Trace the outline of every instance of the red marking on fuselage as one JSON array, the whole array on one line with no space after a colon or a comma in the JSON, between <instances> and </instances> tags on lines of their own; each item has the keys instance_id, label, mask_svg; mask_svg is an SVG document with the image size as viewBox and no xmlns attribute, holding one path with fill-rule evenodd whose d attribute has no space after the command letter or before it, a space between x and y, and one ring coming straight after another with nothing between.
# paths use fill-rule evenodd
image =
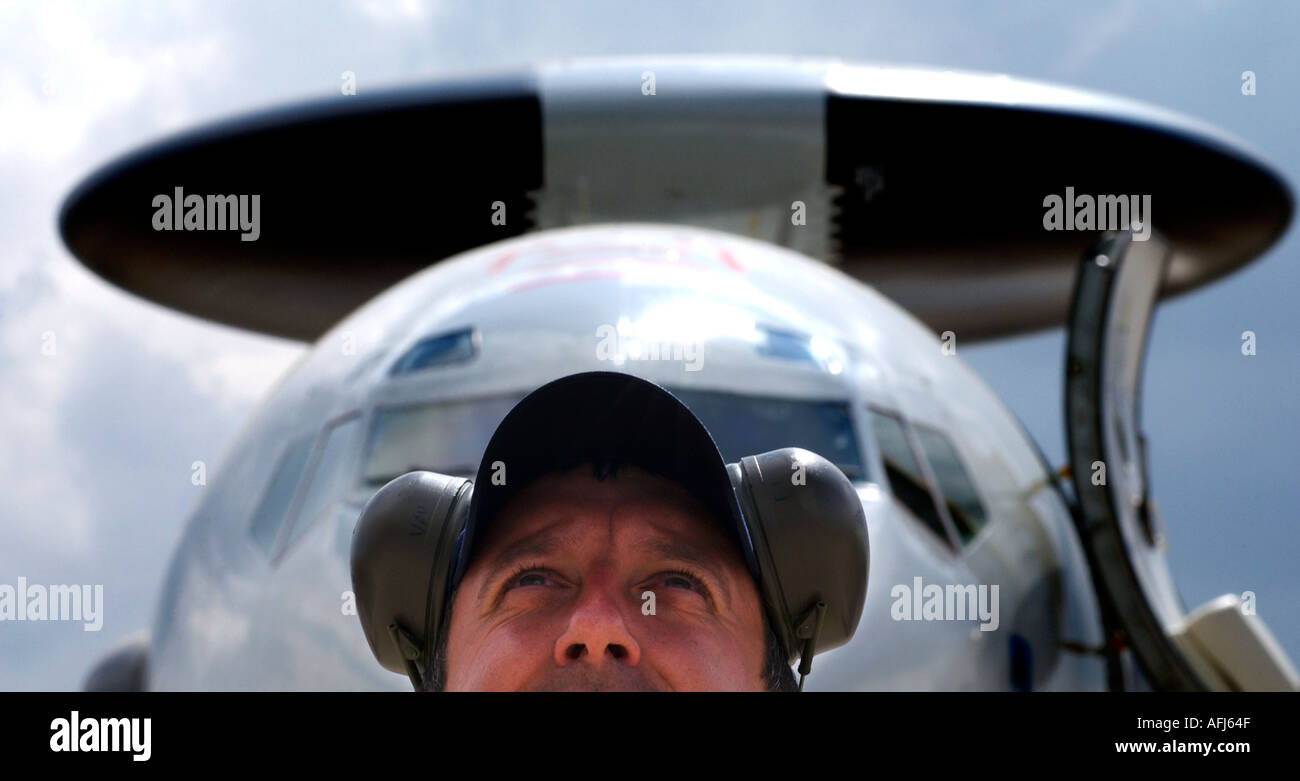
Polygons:
<instances>
[{"instance_id":1,"label":"red marking on fuselage","mask_svg":"<svg viewBox=\"0 0 1300 781\"><path fill-rule=\"evenodd\" d=\"M528 266L528 271L557 269L572 266L585 266L611 264L622 264L635 263L656 266L674 266L686 269L705 271L709 270L706 264L692 261L670 260L665 258L630 256L615 257L603 256L573 259L534 264Z\"/></svg>"},{"instance_id":2,"label":"red marking on fuselage","mask_svg":"<svg viewBox=\"0 0 1300 781\"><path fill-rule=\"evenodd\" d=\"M617 270L605 270L603 271L588 271L576 274L564 275L554 275L531 280L514 285L510 289L510 293L515 293L550 286L575 282L622 278L622 272Z\"/></svg>"},{"instance_id":3,"label":"red marking on fuselage","mask_svg":"<svg viewBox=\"0 0 1300 781\"><path fill-rule=\"evenodd\" d=\"M736 259L730 251L722 246L719 250L719 256L726 265L734 271L743 273L745 269Z\"/></svg>"},{"instance_id":4,"label":"red marking on fuselage","mask_svg":"<svg viewBox=\"0 0 1300 781\"><path fill-rule=\"evenodd\" d=\"M490 274L495 275L503 271L505 268L518 253L511 251L502 255L494 261L490 269Z\"/></svg>"}]
</instances>

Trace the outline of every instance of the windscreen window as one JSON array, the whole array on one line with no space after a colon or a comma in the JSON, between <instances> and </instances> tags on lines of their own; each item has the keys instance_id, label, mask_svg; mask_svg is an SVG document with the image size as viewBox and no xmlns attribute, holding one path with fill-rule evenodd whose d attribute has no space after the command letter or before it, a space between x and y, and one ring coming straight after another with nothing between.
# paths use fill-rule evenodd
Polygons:
<instances>
[{"instance_id":1,"label":"windscreen window","mask_svg":"<svg viewBox=\"0 0 1300 781\"><path fill-rule=\"evenodd\" d=\"M703 422L717 445L725 461L736 462L745 456L788 447L797 447L809 450L836 464L852 482L865 482L869 480L862 458L848 402L838 401L812 401L719 392L669 388Z\"/></svg>"},{"instance_id":2,"label":"windscreen window","mask_svg":"<svg viewBox=\"0 0 1300 781\"><path fill-rule=\"evenodd\" d=\"M318 520L322 513L340 494L348 479L347 467L354 462L356 452L354 441L360 426L360 416L355 416L333 425L327 430L325 442L319 459L305 486L303 499L292 528L289 545L293 544Z\"/></svg>"},{"instance_id":3,"label":"windscreen window","mask_svg":"<svg viewBox=\"0 0 1300 781\"><path fill-rule=\"evenodd\" d=\"M869 409L873 432L879 448L889 484L894 497L931 531L947 544L949 539L938 509L906 432L903 421L897 416L874 409Z\"/></svg>"},{"instance_id":4,"label":"windscreen window","mask_svg":"<svg viewBox=\"0 0 1300 781\"><path fill-rule=\"evenodd\" d=\"M865 470L848 403L745 396L721 391L672 391L704 422L726 461L738 461L741 457L787 447L801 447L817 453L836 464L850 480L861 482L869 479ZM492 432L521 396L509 396L452 401L377 410L369 433L362 469L362 483L374 489L410 470L423 470L473 478Z\"/></svg>"},{"instance_id":5,"label":"windscreen window","mask_svg":"<svg viewBox=\"0 0 1300 781\"><path fill-rule=\"evenodd\" d=\"M310 453L313 437L307 436L293 442L287 447L255 512L250 527L250 535L259 548L268 555L272 552L290 507Z\"/></svg>"},{"instance_id":6,"label":"windscreen window","mask_svg":"<svg viewBox=\"0 0 1300 781\"><path fill-rule=\"evenodd\" d=\"M409 471L424 470L473 479L492 433L521 396L512 395L478 399L449 401L377 410L369 433L361 480L367 487L376 488Z\"/></svg>"},{"instance_id":7,"label":"windscreen window","mask_svg":"<svg viewBox=\"0 0 1300 781\"><path fill-rule=\"evenodd\" d=\"M399 358L390 369L390 375L395 377L412 374L436 368L469 362L477 355L479 347L479 337L473 329L466 328L425 338L417 343Z\"/></svg>"},{"instance_id":8,"label":"windscreen window","mask_svg":"<svg viewBox=\"0 0 1300 781\"><path fill-rule=\"evenodd\" d=\"M987 522L987 514L971 477L957 453L953 444L941 431L919 424L916 428L917 435L945 501L950 516L963 543L970 541Z\"/></svg>"}]
</instances>

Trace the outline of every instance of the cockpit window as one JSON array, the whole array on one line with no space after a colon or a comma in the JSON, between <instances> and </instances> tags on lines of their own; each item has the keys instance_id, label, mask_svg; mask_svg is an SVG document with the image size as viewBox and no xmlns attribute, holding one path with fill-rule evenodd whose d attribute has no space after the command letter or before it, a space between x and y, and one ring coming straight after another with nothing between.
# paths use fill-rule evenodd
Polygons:
<instances>
[{"instance_id":1,"label":"cockpit window","mask_svg":"<svg viewBox=\"0 0 1300 781\"><path fill-rule=\"evenodd\" d=\"M871 408L869 412L873 430L882 458L891 490L897 500L947 545L949 537L927 480L921 470L919 459L912 447L901 419L895 415Z\"/></svg>"},{"instance_id":2,"label":"cockpit window","mask_svg":"<svg viewBox=\"0 0 1300 781\"><path fill-rule=\"evenodd\" d=\"M390 370L390 375L394 377L413 373L436 367L467 362L477 354L479 346L478 333L469 327L428 337L419 341L405 352L394 364Z\"/></svg>"},{"instance_id":3,"label":"cockpit window","mask_svg":"<svg viewBox=\"0 0 1300 781\"><path fill-rule=\"evenodd\" d=\"M861 483L868 480L861 456L848 403L836 401L811 401L718 392L668 388L671 392L684 402L706 426L726 461L735 462L744 457L786 447L800 447L816 453L836 464L850 480Z\"/></svg>"},{"instance_id":4,"label":"cockpit window","mask_svg":"<svg viewBox=\"0 0 1300 781\"><path fill-rule=\"evenodd\" d=\"M479 399L447 401L423 405L377 410L371 427L362 475L364 485L375 488L409 471L424 470L472 478L493 431L521 396L511 395Z\"/></svg>"},{"instance_id":5,"label":"cockpit window","mask_svg":"<svg viewBox=\"0 0 1300 781\"><path fill-rule=\"evenodd\" d=\"M346 469L351 457L355 456L354 440L360 424L360 417L354 415L329 427L325 434L325 444L312 474L305 480L304 495L292 527L288 545L292 544L313 526L327 506L336 498L348 475Z\"/></svg>"},{"instance_id":6,"label":"cockpit window","mask_svg":"<svg viewBox=\"0 0 1300 781\"><path fill-rule=\"evenodd\" d=\"M847 402L810 401L740 395L723 392L670 389L704 422L727 461L784 447L800 447L816 452L834 463L854 482L867 479ZM369 488L376 488L411 470L425 470L473 478L492 432L520 397L513 395L376 410L363 462L362 481Z\"/></svg>"},{"instance_id":7,"label":"cockpit window","mask_svg":"<svg viewBox=\"0 0 1300 781\"><path fill-rule=\"evenodd\" d=\"M250 534L259 548L269 555L273 550L310 453L313 439L310 435L291 442L281 459L268 487L253 517L250 528Z\"/></svg>"},{"instance_id":8,"label":"cockpit window","mask_svg":"<svg viewBox=\"0 0 1300 781\"><path fill-rule=\"evenodd\" d=\"M810 335L759 325L755 328L762 338L757 345L757 350L761 355L810 364L832 374L839 374L843 371L847 358L842 349L829 339L818 335Z\"/></svg>"},{"instance_id":9,"label":"cockpit window","mask_svg":"<svg viewBox=\"0 0 1300 781\"><path fill-rule=\"evenodd\" d=\"M953 444L939 431L924 425L916 425L916 432L945 500L949 513L963 543L970 541L987 522L987 514L973 482Z\"/></svg>"}]
</instances>

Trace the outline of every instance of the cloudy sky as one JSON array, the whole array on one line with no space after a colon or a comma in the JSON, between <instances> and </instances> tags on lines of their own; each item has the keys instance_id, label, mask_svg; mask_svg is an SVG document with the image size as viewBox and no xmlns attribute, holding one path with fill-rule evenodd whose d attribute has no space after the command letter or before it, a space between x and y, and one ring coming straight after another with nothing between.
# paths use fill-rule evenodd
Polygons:
<instances>
[{"instance_id":1,"label":"cloudy sky","mask_svg":"<svg viewBox=\"0 0 1300 781\"><path fill-rule=\"evenodd\" d=\"M94 277L71 258L56 236L55 216L62 197L87 172L124 151L197 123L294 99L337 93L341 72L354 71L358 90L427 79L445 73L560 56L673 53L780 53L994 71L1095 89L1151 102L1211 122L1250 142L1274 161L1293 185L1300 182L1300 77L1296 47L1300 4L1212 2L1096 2L1072 6L1031 2L766 3L364 2L154 4L44 1L0 4L0 583L103 583L108 610L100 633L83 632L79 624L0 623L0 689L75 689L97 655L151 622L166 561L200 489L189 482L192 461L217 464L239 425L305 347L209 324L141 301ZM1300 414L1300 266L1294 229L1274 251L1234 277L1162 307L1153 333L1144 398L1154 488L1171 532L1174 575L1189 607L1226 592L1255 591L1258 609L1293 658L1300 658L1300 536L1295 527L1300 490L1294 441ZM1060 367L1064 340L1060 330L961 351L1004 396L1057 463L1063 462ZM1241 356L1241 332L1257 333L1258 355ZM1243 70L1257 73L1257 95L1240 94Z\"/></svg>"}]
</instances>

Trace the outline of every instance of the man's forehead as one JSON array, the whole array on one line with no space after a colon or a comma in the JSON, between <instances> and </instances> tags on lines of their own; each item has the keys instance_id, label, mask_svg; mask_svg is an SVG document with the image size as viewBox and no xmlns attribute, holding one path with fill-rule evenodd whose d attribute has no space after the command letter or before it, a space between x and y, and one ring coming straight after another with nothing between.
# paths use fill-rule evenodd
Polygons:
<instances>
[{"instance_id":1,"label":"man's forehead","mask_svg":"<svg viewBox=\"0 0 1300 781\"><path fill-rule=\"evenodd\" d=\"M565 536L581 535L586 527L600 526L612 531L625 529L664 552L674 545L695 547L701 552L738 555L716 520L706 512L702 504L678 484L635 467L621 467L615 477L596 480L590 465L542 477L517 493L490 524L481 553L494 553L532 537L545 537L553 545L560 544Z\"/></svg>"}]
</instances>

